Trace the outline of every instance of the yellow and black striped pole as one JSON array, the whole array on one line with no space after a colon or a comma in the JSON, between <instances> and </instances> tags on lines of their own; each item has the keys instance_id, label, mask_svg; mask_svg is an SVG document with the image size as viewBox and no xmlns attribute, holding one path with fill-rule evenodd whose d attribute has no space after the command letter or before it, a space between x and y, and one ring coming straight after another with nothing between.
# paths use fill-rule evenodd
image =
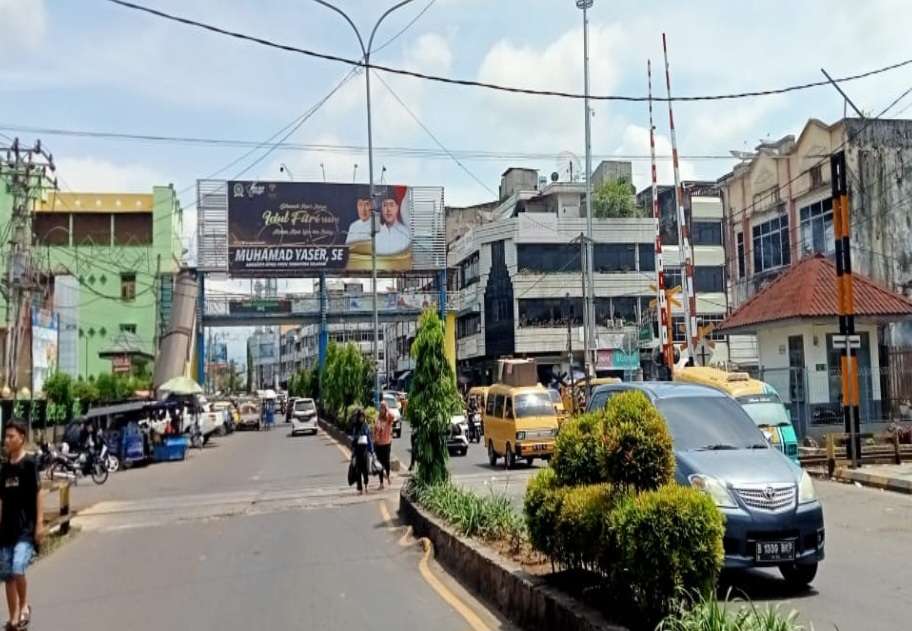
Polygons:
<instances>
[{"instance_id":1,"label":"yellow and black striped pole","mask_svg":"<svg viewBox=\"0 0 912 631\"><path fill-rule=\"evenodd\" d=\"M859 466L861 458L861 449L859 415L859 391L857 355L852 349L860 349L860 336L855 334L853 276L851 262L849 204L848 196L845 152L841 151L831 156L831 179L834 229L835 237L835 259L837 278L837 306L840 334L834 337L834 346L840 349L842 400L845 430L849 437L848 446L849 458L853 467Z\"/></svg>"}]
</instances>

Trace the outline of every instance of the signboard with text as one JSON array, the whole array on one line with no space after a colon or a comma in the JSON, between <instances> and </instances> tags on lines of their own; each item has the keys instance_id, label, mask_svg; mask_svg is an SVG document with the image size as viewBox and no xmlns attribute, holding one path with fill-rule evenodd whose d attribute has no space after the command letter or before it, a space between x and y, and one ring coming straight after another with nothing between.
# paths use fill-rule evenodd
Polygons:
<instances>
[{"instance_id":1,"label":"signboard with text","mask_svg":"<svg viewBox=\"0 0 912 631\"><path fill-rule=\"evenodd\" d=\"M227 186L228 202L228 271L233 276L309 276L321 272L342 273L371 270L371 202L368 185L358 184L284 182L229 181ZM411 193L409 187L394 185L375 186L377 270L383 272L411 270L413 233L408 201Z\"/></svg>"},{"instance_id":2,"label":"signboard with text","mask_svg":"<svg viewBox=\"0 0 912 631\"><path fill-rule=\"evenodd\" d=\"M32 392L36 394L43 390L45 380L57 370L58 352L59 320L57 313L41 309L33 308L31 314L32 336Z\"/></svg>"}]
</instances>

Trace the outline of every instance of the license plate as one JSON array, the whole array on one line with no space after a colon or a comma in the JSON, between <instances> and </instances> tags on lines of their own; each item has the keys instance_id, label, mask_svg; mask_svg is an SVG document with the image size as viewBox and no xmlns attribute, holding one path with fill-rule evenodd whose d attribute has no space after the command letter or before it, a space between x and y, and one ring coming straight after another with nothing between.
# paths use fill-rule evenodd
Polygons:
<instances>
[{"instance_id":1,"label":"license plate","mask_svg":"<svg viewBox=\"0 0 912 631\"><path fill-rule=\"evenodd\" d=\"M795 541L780 541L768 542L764 541L756 543L756 561L761 562L769 562L790 561L795 559Z\"/></svg>"}]
</instances>

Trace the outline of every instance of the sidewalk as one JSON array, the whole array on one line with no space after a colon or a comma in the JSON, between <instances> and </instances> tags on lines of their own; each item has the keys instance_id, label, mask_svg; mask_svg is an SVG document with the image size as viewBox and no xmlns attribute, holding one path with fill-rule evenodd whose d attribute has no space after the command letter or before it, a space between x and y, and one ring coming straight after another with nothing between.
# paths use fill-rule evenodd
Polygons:
<instances>
[{"instance_id":1,"label":"sidewalk","mask_svg":"<svg viewBox=\"0 0 912 631\"><path fill-rule=\"evenodd\" d=\"M907 494L912 494L912 462L898 465L867 465L859 469L851 469L844 467L838 467L835 472L835 479L845 482L855 482L862 485Z\"/></svg>"}]
</instances>

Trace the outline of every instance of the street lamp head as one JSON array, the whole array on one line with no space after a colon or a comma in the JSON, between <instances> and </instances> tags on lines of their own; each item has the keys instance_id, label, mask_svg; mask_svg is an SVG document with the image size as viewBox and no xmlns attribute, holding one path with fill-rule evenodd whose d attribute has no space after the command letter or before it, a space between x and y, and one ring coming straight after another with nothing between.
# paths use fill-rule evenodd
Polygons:
<instances>
[{"instance_id":1,"label":"street lamp head","mask_svg":"<svg viewBox=\"0 0 912 631\"><path fill-rule=\"evenodd\" d=\"M593 7L594 0L576 0L576 5L578 9L589 9Z\"/></svg>"}]
</instances>

